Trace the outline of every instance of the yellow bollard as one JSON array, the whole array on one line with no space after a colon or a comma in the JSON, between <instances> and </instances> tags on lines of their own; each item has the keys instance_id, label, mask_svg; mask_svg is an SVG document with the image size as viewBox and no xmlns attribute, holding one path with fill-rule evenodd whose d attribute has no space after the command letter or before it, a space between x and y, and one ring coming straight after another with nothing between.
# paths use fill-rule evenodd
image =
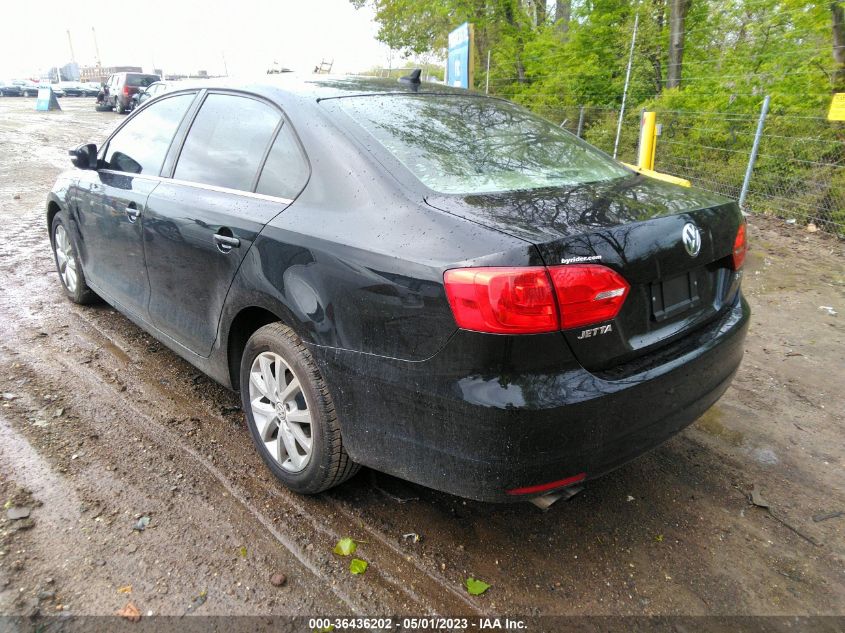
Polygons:
<instances>
[{"instance_id":1,"label":"yellow bollard","mask_svg":"<svg viewBox=\"0 0 845 633\"><path fill-rule=\"evenodd\" d=\"M654 171L657 132L656 117L656 112L644 112L642 118L638 160L638 165L623 164L641 174L655 179L687 187L692 186L689 180Z\"/></svg>"},{"instance_id":2,"label":"yellow bollard","mask_svg":"<svg viewBox=\"0 0 845 633\"><path fill-rule=\"evenodd\" d=\"M642 116L638 162L639 169L654 170L656 143L656 112L644 112Z\"/></svg>"}]
</instances>

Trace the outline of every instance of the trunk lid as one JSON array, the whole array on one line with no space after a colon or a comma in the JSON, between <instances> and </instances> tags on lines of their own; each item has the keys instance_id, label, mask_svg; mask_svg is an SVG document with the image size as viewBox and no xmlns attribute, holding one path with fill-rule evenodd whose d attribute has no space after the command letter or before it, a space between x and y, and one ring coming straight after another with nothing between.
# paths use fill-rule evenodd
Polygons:
<instances>
[{"instance_id":1,"label":"trunk lid","mask_svg":"<svg viewBox=\"0 0 845 633\"><path fill-rule=\"evenodd\" d=\"M606 370L651 352L716 317L736 293L739 275L731 269L731 252L742 216L734 201L697 189L681 187L637 175L609 182L585 184L567 188L459 196L433 195L426 198L429 205L534 243L547 266L589 263L605 265L621 274L632 286L619 314L614 320L562 332L581 365L590 370ZM683 232L687 223L696 226L701 241L697 254L692 256L684 245Z\"/></svg>"}]
</instances>

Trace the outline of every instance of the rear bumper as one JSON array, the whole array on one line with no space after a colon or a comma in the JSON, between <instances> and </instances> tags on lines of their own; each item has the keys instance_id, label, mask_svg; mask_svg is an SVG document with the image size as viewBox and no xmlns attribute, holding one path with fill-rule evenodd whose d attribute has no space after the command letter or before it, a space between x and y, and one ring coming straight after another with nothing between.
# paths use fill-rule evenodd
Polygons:
<instances>
[{"instance_id":1,"label":"rear bumper","mask_svg":"<svg viewBox=\"0 0 845 633\"><path fill-rule=\"evenodd\" d=\"M640 359L634 373L616 379L586 371L573 359L561 335L557 333L522 337L502 337L459 331L439 353L424 362L407 362L324 348L312 348L331 387L349 456L359 463L441 491L483 501L513 501L526 498L506 494L508 490L539 485L585 473L587 480L600 476L664 442L698 418L724 393L741 361L751 311L742 297L717 320L658 353L651 364Z\"/></svg>"}]
</instances>

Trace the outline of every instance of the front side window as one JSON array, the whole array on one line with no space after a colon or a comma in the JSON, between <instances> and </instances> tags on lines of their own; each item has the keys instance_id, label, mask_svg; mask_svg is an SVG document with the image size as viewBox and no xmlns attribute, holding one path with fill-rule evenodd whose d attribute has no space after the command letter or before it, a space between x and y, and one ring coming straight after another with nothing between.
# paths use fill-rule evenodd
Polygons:
<instances>
[{"instance_id":1,"label":"front side window","mask_svg":"<svg viewBox=\"0 0 845 633\"><path fill-rule=\"evenodd\" d=\"M247 191L251 190L260 165L275 130L281 119L281 114L274 108L253 98L224 94L210 94L206 99L191 127L178 160L174 174L175 179Z\"/></svg>"},{"instance_id":2,"label":"front side window","mask_svg":"<svg viewBox=\"0 0 845 633\"><path fill-rule=\"evenodd\" d=\"M109 141L105 156L106 169L137 174L158 175L173 137L195 96L191 93L166 98L146 108L130 119Z\"/></svg>"},{"instance_id":3,"label":"front side window","mask_svg":"<svg viewBox=\"0 0 845 633\"><path fill-rule=\"evenodd\" d=\"M512 103L497 99L457 95L375 95L340 99L343 109L424 184L436 192L468 194L567 186L622 178L630 173L623 167L591 146L549 122Z\"/></svg>"},{"instance_id":4,"label":"front side window","mask_svg":"<svg viewBox=\"0 0 845 633\"><path fill-rule=\"evenodd\" d=\"M295 138L289 123L285 123L279 133L268 156L259 179L256 192L282 198L294 199L303 188L309 176L309 169L308 164Z\"/></svg>"}]
</instances>

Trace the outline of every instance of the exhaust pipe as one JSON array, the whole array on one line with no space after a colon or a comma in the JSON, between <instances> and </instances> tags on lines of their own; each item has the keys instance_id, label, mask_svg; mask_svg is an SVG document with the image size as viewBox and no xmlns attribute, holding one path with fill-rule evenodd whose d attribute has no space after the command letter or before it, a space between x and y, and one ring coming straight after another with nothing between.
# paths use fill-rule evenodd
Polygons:
<instances>
[{"instance_id":1,"label":"exhaust pipe","mask_svg":"<svg viewBox=\"0 0 845 633\"><path fill-rule=\"evenodd\" d=\"M583 490L583 486L569 486L531 499L528 501L544 512L548 511L552 505L561 500L569 500Z\"/></svg>"}]
</instances>

